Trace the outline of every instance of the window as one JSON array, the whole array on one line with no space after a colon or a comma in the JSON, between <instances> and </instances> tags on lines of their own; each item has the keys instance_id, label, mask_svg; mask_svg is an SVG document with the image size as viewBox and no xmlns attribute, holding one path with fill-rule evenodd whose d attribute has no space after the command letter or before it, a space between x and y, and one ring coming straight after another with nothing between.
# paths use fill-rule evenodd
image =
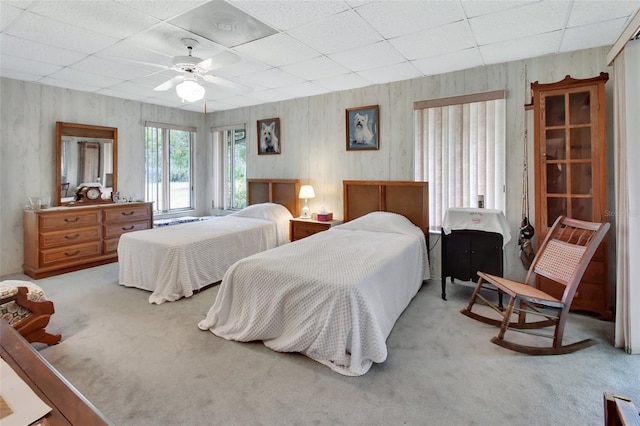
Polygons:
<instances>
[{"instance_id":1,"label":"window","mask_svg":"<svg viewBox=\"0 0 640 426\"><path fill-rule=\"evenodd\" d=\"M236 125L228 127L212 129L213 134L214 170L214 183L213 208L228 210L229 209L241 209L247 206L246 161L247 144L246 139L246 130L244 125Z\"/></svg>"},{"instance_id":2,"label":"window","mask_svg":"<svg viewBox=\"0 0 640 426\"><path fill-rule=\"evenodd\" d=\"M175 126L146 122L145 127L145 158L146 162L145 177L145 201L154 202L154 210L155 214L189 209L193 209L193 156L196 128Z\"/></svg>"},{"instance_id":3,"label":"window","mask_svg":"<svg viewBox=\"0 0 640 426\"><path fill-rule=\"evenodd\" d=\"M484 198L484 207L505 210L505 109L504 90L473 95L416 102L414 106L415 126L415 180L429 181L429 210L430 226L438 230L441 226L444 215L448 207L478 207L479 196Z\"/></svg>"}]
</instances>

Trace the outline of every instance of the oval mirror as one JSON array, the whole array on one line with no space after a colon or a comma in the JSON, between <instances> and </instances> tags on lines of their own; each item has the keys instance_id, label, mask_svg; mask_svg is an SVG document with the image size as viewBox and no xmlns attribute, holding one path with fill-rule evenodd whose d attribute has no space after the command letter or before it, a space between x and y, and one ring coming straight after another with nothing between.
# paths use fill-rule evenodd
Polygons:
<instances>
[{"instance_id":1,"label":"oval mirror","mask_svg":"<svg viewBox=\"0 0 640 426\"><path fill-rule=\"evenodd\" d=\"M117 128L62 122L56 122L56 185L55 190L57 205L67 205L74 200L76 189L81 186L100 186L105 199L112 199L112 193L117 192Z\"/></svg>"}]
</instances>

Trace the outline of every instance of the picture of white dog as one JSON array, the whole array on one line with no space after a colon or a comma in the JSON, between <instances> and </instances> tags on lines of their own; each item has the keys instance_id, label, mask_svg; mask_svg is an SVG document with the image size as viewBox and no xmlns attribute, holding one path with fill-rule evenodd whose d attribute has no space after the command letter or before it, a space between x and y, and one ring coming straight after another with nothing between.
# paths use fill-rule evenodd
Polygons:
<instances>
[{"instance_id":1,"label":"picture of white dog","mask_svg":"<svg viewBox=\"0 0 640 426\"><path fill-rule=\"evenodd\" d=\"M277 131L276 127L276 123L275 121L268 124L264 122L261 123L260 134L260 144L261 152L270 153L277 153L279 152Z\"/></svg>"},{"instance_id":2,"label":"picture of white dog","mask_svg":"<svg viewBox=\"0 0 640 426\"><path fill-rule=\"evenodd\" d=\"M368 115L364 114L356 113L354 119L354 124L355 130L353 136L353 143L358 144L371 144L374 136L369 124L369 119Z\"/></svg>"}]
</instances>

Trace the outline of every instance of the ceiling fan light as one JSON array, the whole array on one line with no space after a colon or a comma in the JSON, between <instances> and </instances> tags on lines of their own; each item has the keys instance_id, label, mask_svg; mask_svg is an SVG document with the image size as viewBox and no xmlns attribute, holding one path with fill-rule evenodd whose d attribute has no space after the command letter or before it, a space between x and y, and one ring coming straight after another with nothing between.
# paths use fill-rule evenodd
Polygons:
<instances>
[{"instance_id":1,"label":"ceiling fan light","mask_svg":"<svg viewBox=\"0 0 640 426\"><path fill-rule=\"evenodd\" d=\"M203 99L205 92L205 88L197 83L196 81L190 80L186 80L176 86L176 91L179 97L188 102L194 102Z\"/></svg>"}]
</instances>

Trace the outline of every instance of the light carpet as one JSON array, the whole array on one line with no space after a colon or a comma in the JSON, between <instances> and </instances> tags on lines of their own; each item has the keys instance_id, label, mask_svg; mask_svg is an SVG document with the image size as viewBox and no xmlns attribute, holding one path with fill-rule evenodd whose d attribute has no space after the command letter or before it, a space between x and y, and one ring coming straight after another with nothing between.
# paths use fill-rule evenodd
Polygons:
<instances>
[{"instance_id":1,"label":"light carpet","mask_svg":"<svg viewBox=\"0 0 640 426\"><path fill-rule=\"evenodd\" d=\"M400 318L388 339L389 355L385 363L375 365L362 377L344 377L302 355L272 352L260 343L229 342L197 327L216 297L218 286L211 287L187 299L160 305L148 304L149 292L118 286L118 264L116 263L35 281L55 303L56 311L48 328L51 333L62 333L62 342L52 347L36 344L35 348L116 425L515 425L601 425L603 421L602 392L611 391L640 400L640 359L613 347L614 324L583 315L572 314L567 325L565 343L594 336L600 344L569 355L541 357L518 354L489 343L497 329L460 315L473 289L468 285L448 284L448 302L440 299L440 280L427 282ZM18 273L4 278L33 280Z\"/></svg>"}]
</instances>

